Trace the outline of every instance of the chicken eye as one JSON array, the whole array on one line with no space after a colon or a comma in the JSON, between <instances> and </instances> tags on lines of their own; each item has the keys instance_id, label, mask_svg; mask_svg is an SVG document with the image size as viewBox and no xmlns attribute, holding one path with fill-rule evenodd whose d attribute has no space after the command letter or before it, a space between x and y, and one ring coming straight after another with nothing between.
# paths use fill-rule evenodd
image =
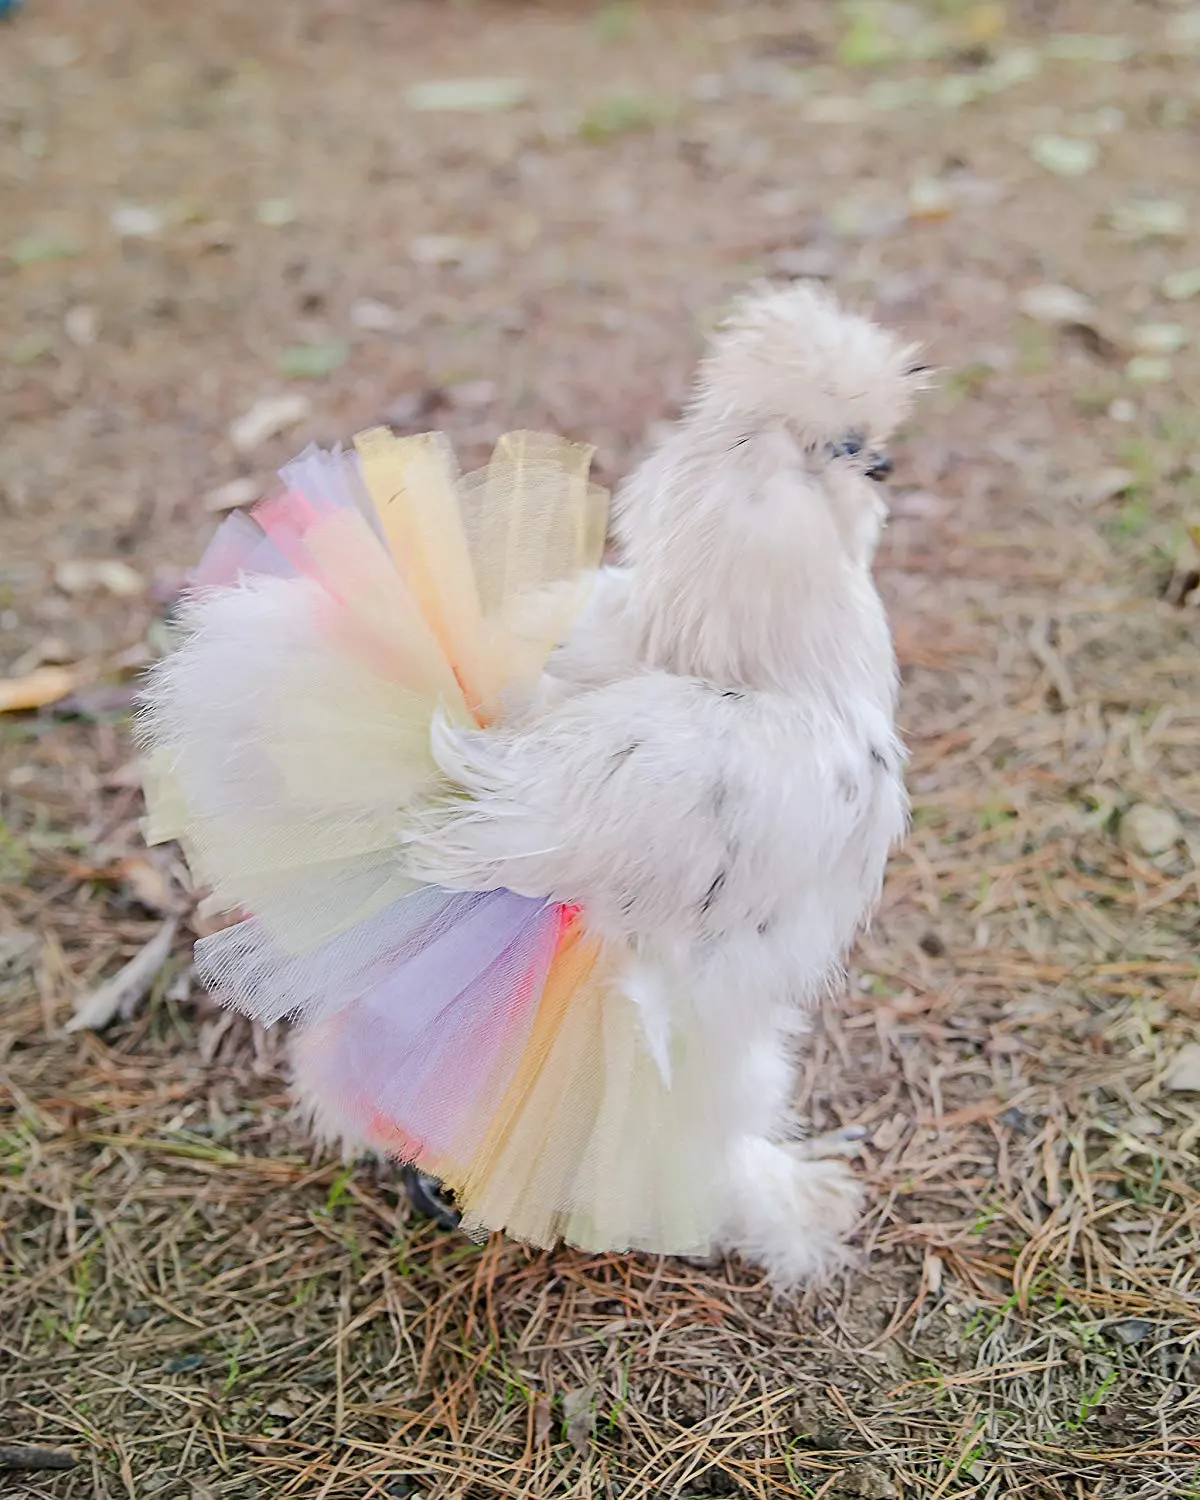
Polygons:
<instances>
[{"instance_id":1,"label":"chicken eye","mask_svg":"<svg viewBox=\"0 0 1200 1500\"><path fill-rule=\"evenodd\" d=\"M837 442L828 445L827 452L831 458L846 457L856 457L862 452L865 440L865 435L858 431L851 431Z\"/></svg>"}]
</instances>

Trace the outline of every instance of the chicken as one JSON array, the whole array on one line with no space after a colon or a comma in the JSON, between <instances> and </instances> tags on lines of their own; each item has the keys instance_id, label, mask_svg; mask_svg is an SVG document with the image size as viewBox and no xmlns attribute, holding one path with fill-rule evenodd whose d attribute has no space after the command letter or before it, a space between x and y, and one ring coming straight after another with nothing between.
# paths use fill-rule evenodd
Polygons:
<instances>
[{"instance_id":1,"label":"chicken","mask_svg":"<svg viewBox=\"0 0 1200 1500\"><path fill-rule=\"evenodd\" d=\"M877 481L889 468L884 447L927 378L912 346L839 306L821 290L804 285L749 295L714 338L684 416L617 496L622 564L602 571L589 612L552 658L535 703L489 731L435 722L434 758L457 791L408 836L412 873L453 891L499 890L582 905L592 932L623 958L618 982L634 1006L661 1082L672 1133L713 1141L710 1190L719 1196L723 1243L761 1263L781 1285L792 1285L836 1263L861 1205L858 1181L842 1162L806 1158L792 1110L793 1050L810 1008L839 978L848 948L877 903L889 853L905 831L904 751L894 728L898 669L871 566L886 512ZM672 1162L649 1151L639 1170L659 1173L666 1193ZM681 1055L708 1059L706 1067L679 1067Z\"/></svg>"}]
</instances>

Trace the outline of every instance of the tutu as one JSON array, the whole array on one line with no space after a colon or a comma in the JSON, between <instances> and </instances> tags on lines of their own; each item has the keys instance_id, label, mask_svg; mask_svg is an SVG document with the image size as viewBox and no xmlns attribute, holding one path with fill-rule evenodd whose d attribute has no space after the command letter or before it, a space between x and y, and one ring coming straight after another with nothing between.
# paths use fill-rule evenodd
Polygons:
<instances>
[{"instance_id":1,"label":"tutu","mask_svg":"<svg viewBox=\"0 0 1200 1500\"><path fill-rule=\"evenodd\" d=\"M405 831L431 796L450 796L429 751L434 712L482 728L524 708L537 689L549 652L566 636L587 600L604 547L608 497L588 480L592 450L541 434L507 434L482 472L461 477L440 434L403 439L375 430L357 438L354 453L309 451L281 471L281 492L222 525L192 580L181 645L151 673L142 712L149 841L179 840L211 909L243 919L196 944L197 969L218 1000L266 1024L293 1019L296 1089L322 1129L417 1164L454 1188L471 1231L500 1230L542 1246L563 1238L584 1248L703 1252L712 1238L695 1186L704 1173L702 1133L669 1129L665 1082L646 1047L635 1007L615 978L624 959L601 948L579 909L499 891L459 894L417 884L404 869Z\"/></svg>"}]
</instances>

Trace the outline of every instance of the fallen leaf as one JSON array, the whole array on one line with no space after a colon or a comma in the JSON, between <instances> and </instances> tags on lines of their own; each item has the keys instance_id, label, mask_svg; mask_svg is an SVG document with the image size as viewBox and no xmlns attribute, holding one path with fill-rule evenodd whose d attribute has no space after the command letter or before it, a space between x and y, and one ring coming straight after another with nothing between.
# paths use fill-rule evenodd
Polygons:
<instances>
[{"instance_id":1,"label":"fallen leaf","mask_svg":"<svg viewBox=\"0 0 1200 1500\"><path fill-rule=\"evenodd\" d=\"M320 379L330 374L345 361L349 353L349 347L345 342L331 341L291 346L280 353L278 367L281 374L291 379Z\"/></svg>"},{"instance_id":2,"label":"fallen leaf","mask_svg":"<svg viewBox=\"0 0 1200 1500\"><path fill-rule=\"evenodd\" d=\"M1105 1331L1123 1345L1130 1346L1143 1341L1154 1333L1154 1325L1151 1321L1141 1318L1120 1319L1105 1326Z\"/></svg>"},{"instance_id":3,"label":"fallen leaf","mask_svg":"<svg viewBox=\"0 0 1200 1500\"><path fill-rule=\"evenodd\" d=\"M1118 466L1102 469L1075 482L1071 486L1074 497L1086 506L1098 506L1125 493L1136 483L1136 476L1132 471Z\"/></svg>"},{"instance_id":4,"label":"fallen leaf","mask_svg":"<svg viewBox=\"0 0 1200 1500\"><path fill-rule=\"evenodd\" d=\"M578 133L585 142L600 143L620 135L652 129L669 118L670 111L661 100L629 92L618 92L598 101L586 110L579 123Z\"/></svg>"},{"instance_id":5,"label":"fallen leaf","mask_svg":"<svg viewBox=\"0 0 1200 1500\"><path fill-rule=\"evenodd\" d=\"M50 234L30 234L17 241L9 251L10 259L19 269L55 259L72 257L78 253L78 246L67 238Z\"/></svg>"},{"instance_id":6,"label":"fallen leaf","mask_svg":"<svg viewBox=\"0 0 1200 1500\"><path fill-rule=\"evenodd\" d=\"M381 333L396 331L401 326L402 320L397 310L379 301L369 298L360 298L353 303L350 310L350 320L354 326L366 332Z\"/></svg>"},{"instance_id":7,"label":"fallen leaf","mask_svg":"<svg viewBox=\"0 0 1200 1500\"><path fill-rule=\"evenodd\" d=\"M52 69L67 68L81 59L82 53L79 43L69 36L62 35L36 36L31 42L31 52L41 66Z\"/></svg>"},{"instance_id":8,"label":"fallen leaf","mask_svg":"<svg viewBox=\"0 0 1200 1500\"><path fill-rule=\"evenodd\" d=\"M596 1425L597 1390L593 1384L579 1390L565 1393L562 1398L562 1404L567 1439L579 1454L589 1452Z\"/></svg>"},{"instance_id":9,"label":"fallen leaf","mask_svg":"<svg viewBox=\"0 0 1200 1500\"><path fill-rule=\"evenodd\" d=\"M471 241L460 236L440 235L421 235L413 238L408 244L409 255L415 264L426 266L447 266L460 264L471 250Z\"/></svg>"},{"instance_id":10,"label":"fallen leaf","mask_svg":"<svg viewBox=\"0 0 1200 1500\"><path fill-rule=\"evenodd\" d=\"M7 358L11 364L22 366L34 363L53 351L53 339L46 333L32 333L17 340L7 347Z\"/></svg>"},{"instance_id":11,"label":"fallen leaf","mask_svg":"<svg viewBox=\"0 0 1200 1500\"><path fill-rule=\"evenodd\" d=\"M633 5L626 3L615 3L602 6L592 17L591 30L598 40L608 43L613 43L626 40L631 36L634 27L635 13Z\"/></svg>"},{"instance_id":12,"label":"fallen leaf","mask_svg":"<svg viewBox=\"0 0 1200 1500\"><path fill-rule=\"evenodd\" d=\"M0 932L0 972L9 969L21 971L31 966L39 945L39 940L36 933L28 931Z\"/></svg>"},{"instance_id":13,"label":"fallen leaf","mask_svg":"<svg viewBox=\"0 0 1200 1500\"><path fill-rule=\"evenodd\" d=\"M839 40L836 53L837 61L846 67L871 67L894 58L899 50L896 39L886 30L886 15L882 7L871 4L858 4L850 8L849 23Z\"/></svg>"},{"instance_id":14,"label":"fallen leaf","mask_svg":"<svg viewBox=\"0 0 1200 1500\"><path fill-rule=\"evenodd\" d=\"M534 1398L532 1409L532 1438L534 1446L544 1446L550 1439L553 1424L551 1403L549 1397L543 1393L539 1393Z\"/></svg>"},{"instance_id":15,"label":"fallen leaf","mask_svg":"<svg viewBox=\"0 0 1200 1500\"><path fill-rule=\"evenodd\" d=\"M948 217L954 212L954 196L948 185L939 179L926 177L917 179L909 189L909 216L916 221L936 220Z\"/></svg>"},{"instance_id":16,"label":"fallen leaf","mask_svg":"<svg viewBox=\"0 0 1200 1500\"><path fill-rule=\"evenodd\" d=\"M928 95L929 88L925 79L896 79L886 78L874 81L866 89L863 97L871 109L885 112L908 107L921 101Z\"/></svg>"},{"instance_id":17,"label":"fallen leaf","mask_svg":"<svg viewBox=\"0 0 1200 1500\"><path fill-rule=\"evenodd\" d=\"M866 119L870 106L864 96L848 95L820 95L806 101L803 107L804 120L818 124L847 125L857 124Z\"/></svg>"},{"instance_id":18,"label":"fallen leaf","mask_svg":"<svg viewBox=\"0 0 1200 1500\"><path fill-rule=\"evenodd\" d=\"M1062 33L1049 39L1045 49L1047 56L1056 60L1086 63L1101 63L1114 64L1127 60L1134 52L1133 44L1124 36L1087 33Z\"/></svg>"},{"instance_id":19,"label":"fallen leaf","mask_svg":"<svg viewBox=\"0 0 1200 1500\"><path fill-rule=\"evenodd\" d=\"M1181 237L1186 232L1188 219L1186 208L1181 201L1170 199L1131 200L1113 208L1109 222L1117 232L1134 239Z\"/></svg>"},{"instance_id":20,"label":"fallen leaf","mask_svg":"<svg viewBox=\"0 0 1200 1500\"><path fill-rule=\"evenodd\" d=\"M1126 126L1126 116L1124 111L1117 106L1107 105L1074 117L1073 122L1074 127L1084 132L1099 135L1107 135L1119 133Z\"/></svg>"},{"instance_id":21,"label":"fallen leaf","mask_svg":"<svg viewBox=\"0 0 1200 1500\"><path fill-rule=\"evenodd\" d=\"M1186 53L1200 50L1200 6L1194 6L1168 20L1165 29L1165 38L1173 51Z\"/></svg>"},{"instance_id":22,"label":"fallen leaf","mask_svg":"<svg viewBox=\"0 0 1200 1500\"><path fill-rule=\"evenodd\" d=\"M298 214L296 207L289 199L281 197L264 199L256 205L255 216L258 223L266 227L281 228L291 224L296 221Z\"/></svg>"},{"instance_id":23,"label":"fallen leaf","mask_svg":"<svg viewBox=\"0 0 1200 1500\"><path fill-rule=\"evenodd\" d=\"M497 393L497 384L489 380L475 380L460 383L446 389L446 396L451 405L457 408L469 410L486 408L495 400Z\"/></svg>"},{"instance_id":24,"label":"fallen leaf","mask_svg":"<svg viewBox=\"0 0 1200 1500\"><path fill-rule=\"evenodd\" d=\"M1164 383L1171 378L1172 368L1168 358L1150 355L1140 355L1130 359L1126 366L1125 373L1130 380L1141 384Z\"/></svg>"},{"instance_id":25,"label":"fallen leaf","mask_svg":"<svg viewBox=\"0 0 1200 1500\"><path fill-rule=\"evenodd\" d=\"M899 1144L905 1133L907 1124L904 1114L896 1113L883 1120L871 1133L871 1144L882 1153L890 1152Z\"/></svg>"},{"instance_id":26,"label":"fallen leaf","mask_svg":"<svg viewBox=\"0 0 1200 1500\"><path fill-rule=\"evenodd\" d=\"M1003 53L980 72L979 81L981 87L985 92L994 93L1027 82L1038 74L1042 65L1041 56L1031 47L1015 47Z\"/></svg>"},{"instance_id":27,"label":"fallen leaf","mask_svg":"<svg viewBox=\"0 0 1200 1500\"><path fill-rule=\"evenodd\" d=\"M64 317L64 330L69 340L78 347L88 347L95 343L99 327L97 314L93 307L81 304L71 308Z\"/></svg>"},{"instance_id":28,"label":"fallen leaf","mask_svg":"<svg viewBox=\"0 0 1200 1500\"><path fill-rule=\"evenodd\" d=\"M103 590L119 598L133 598L145 593L146 583L142 575L129 565L117 559L101 560L74 559L65 561L57 565L54 572L55 585L63 592L74 596L97 590Z\"/></svg>"},{"instance_id":29,"label":"fallen leaf","mask_svg":"<svg viewBox=\"0 0 1200 1500\"><path fill-rule=\"evenodd\" d=\"M1085 175L1095 167L1099 158L1099 147L1094 140L1047 134L1035 137L1030 146L1030 152L1034 160L1046 169L1058 175L1070 177Z\"/></svg>"},{"instance_id":30,"label":"fallen leaf","mask_svg":"<svg viewBox=\"0 0 1200 1500\"><path fill-rule=\"evenodd\" d=\"M101 1030L119 1016L128 1019L143 1000L169 958L178 923L176 917L170 917L152 939L114 976L77 1003L74 1015L66 1022L65 1031L72 1032L84 1029Z\"/></svg>"},{"instance_id":31,"label":"fallen leaf","mask_svg":"<svg viewBox=\"0 0 1200 1500\"><path fill-rule=\"evenodd\" d=\"M867 240L886 237L900 229L907 221L907 211L899 205L868 198L849 197L833 203L825 220L828 229L840 238Z\"/></svg>"},{"instance_id":32,"label":"fallen leaf","mask_svg":"<svg viewBox=\"0 0 1200 1500\"><path fill-rule=\"evenodd\" d=\"M21 677L10 679L0 679L0 713L19 712L37 709L56 702L71 693L79 685L80 677L76 670L63 667L50 666L40 668Z\"/></svg>"},{"instance_id":33,"label":"fallen leaf","mask_svg":"<svg viewBox=\"0 0 1200 1500\"><path fill-rule=\"evenodd\" d=\"M1187 344L1187 331L1182 325L1162 322L1141 324L1135 331L1134 342L1139 349L1151 354L1168 354L1177 352Z\"/></svg>"},{"instance_id":34,"label":"fallen leaf","mask_svg":"<svg viewBox=\"0 0 1200 1500\"><path fill-rule=\"evenodd\" d=\"M271 439L307 420L311 414L312 404L308 397L297 392L260 399L229 427L229 437L234 447L240 452L246 453L252 451Z\"/></svg>"},{"instance_id":35,"label":"fallen leaf","mask_svg":"<svg viewBox=\"0 0 1200 1500\"><path fill-rule=\"evenodd\" d=\"M980 3L972 6L965 17L964 33L965 39L969 42L977 43L990 41L1003 34L1007 24L1006 7L1000 3Z\"/></svg>"},{"instance_id":36,"label":"fallen leaf","mask_svg":"<svg viewBox=\"0 0 1200 1500\"><path fill-rule=\"evenodd\" d=\"M1038 322L1053 325L1089 322L1095 316L1096 308L1089 298L1067 286L1055 284L1045 284L1024 289L1016 296L1016 305L1021 312Z\"/></svg>"},{"instance_id":37,"label":"fallen leaf","mask_svg":"<svg viewBox=\"0 0 1200 1500\"><path fill-rule=\"evenodd\" d=\"M1200 266L1174 272L1166 276L1161 283L1161 289L1163 296L1172 301L1188 300L1200 295Z\"/></svg>"},{"instance_id":38,"label":"fallen leaf","mask_svg":"<svg viewBox=\"0 0 1200 1500\"><path fill-rule=\"evenodd\" d=\"M111 225L122 238L155 238L162 230L165 223L164 217L157 209L136 205L122 205L114 209L109 216Z\"/></svg>"},{"instance_id":39,"label":"fallen leaf","mask_svg":"<svg viewBox=\"0 0 1200 1500\"><path fill-rule=\"evenodd\" d=\"M432 80L410 87L406 94L406 101L411 109L422 111L496 112L514 108L528 101L531 95L527 81L517 78L468 78L464 79Z\"/></svg>"},{"instance_id":40,"label":"fallen leaf","mask_svg":"<svg viewBox=\"0 0 1200 1500\"><path fill-rule=\"evenodd\" d=\"M1200 1043L1193 1042L1184 1045L1175 1056L1163 1082L1168 1090L1180 1092L1200 1092Z\"/></svg>"},{"instance_id":41,"label":"fallen leaf","mask_svg":"<svg viewBox=\"0 0 1200 1500\"><path fill-rule=\"evenodd\" d=\"M981 75L953 74L935 80L929 90L929 99L940 108L951 110L960 108L980 98L986 91L986 83Z\"/></svg>"},{"instance_id":42,"label":"fallen leaf","mask_svg":"<svg viewBox=\"0 0 1200 1500\"><path fill-rule=\"evenodd\" d=\"M123 858L117 862L117 873L137 902L148 909L161 915L168 915L179 910L179 899L170 882L160 868L146 854L135 854Z\"/></svg>"}]
</instances>

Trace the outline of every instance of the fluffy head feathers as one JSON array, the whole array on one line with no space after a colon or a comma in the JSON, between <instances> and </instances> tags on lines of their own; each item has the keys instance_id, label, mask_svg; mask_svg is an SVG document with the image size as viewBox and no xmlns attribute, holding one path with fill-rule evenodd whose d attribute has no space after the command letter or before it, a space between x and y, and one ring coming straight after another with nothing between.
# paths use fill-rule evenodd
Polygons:
<instances>
[{"instance_id":1,"label":"fluffy head feathers","mask_svg":"<svg viewBox=\"0 0 1200 1500\"><path fill-rule=\"evenodd\" d=\"M803 283L780 289L760 289L740 299L714 337L698 377L693 410L700 417L744 422L751 427L781 423L806 447L837 445L856 435L866 452L887 440L906 415L916 392L926 384L927 369L915 363L919 349L856 313L845 310L819 286Z\"/></svg>"}]
</instances>

